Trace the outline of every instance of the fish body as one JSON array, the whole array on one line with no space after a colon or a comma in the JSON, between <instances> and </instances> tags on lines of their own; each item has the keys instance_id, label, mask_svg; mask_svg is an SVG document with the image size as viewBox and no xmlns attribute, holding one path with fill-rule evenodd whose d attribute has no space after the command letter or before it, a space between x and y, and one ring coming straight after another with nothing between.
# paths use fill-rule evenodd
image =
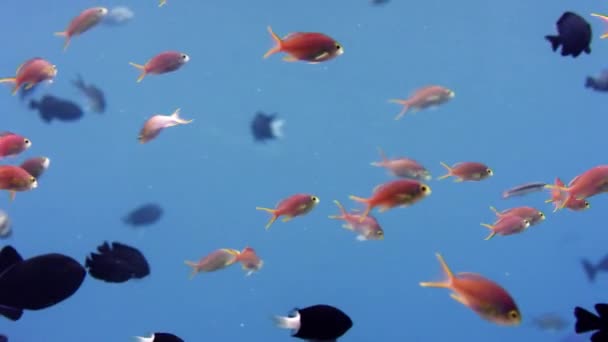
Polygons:
<instances>
[{"instance_id":1,"label":"fish body","mask_svg":"<svg viewBox=\"0 0 608 342\"><path fill-rule=\"evenodd\" d=\"M160 53L152 58L144 65L137 64L132 62L129 64L141 71L140 75L137 80L137 82L141 82L147 74L151 74L158 75L173 72L179 69L188 62L189 62L190 58L187 54L177 51L166 51Z\"/></svg>"},{"instance_id":2,"label":"fish body","mask_svg":"<svg viewBox=\"0 0 608 342\"><path fill-rule=\"evenodd\" d=\"M500 212L493 207L489 207L496 215L499 219L508 215L514 215L529 221L530 225L531 226L535 225L545 220L546 218L545 214L541 211L533 207L525 206L521 206L519 207L511 208Z\"/></svg>"},{"instance_id":3,"label":"fish body","mask_svg":"<svg viewBox=\"0 0 608 342\"><path fill-rule=\"evenodd\" d=\"M139 134L138 139L142 144L147 143L156 138L161 132L163 129L179 125L185 125L190 123L194 120L187 120L180 117L180 109L178 108L170 115L159 115L161 114L154 115L145 122Z\"/></svg>"},{"instance_id":4,"label":"fish body","mask_svg":"<svg viewBox=\"0 0 608 342\"><path fill-rule=\"evenodd\" d=\"M35 158L30 158L24 161L20 166L23 169L38 180L42 175L46 171L50 165L50 159L47 157L33 157Z\"/></svg>"},{"instance_id":5,"label":"fish body","mask_svg":"<svg viewBox=\"0 0 608 342\"><path fill-rule=\"evenodd\" d=\"M150 273L150 266L143 254L138 249L119 242L113 242L110 244L105 242L97 248L97 253L93 253L85 259L85 266L88 270L89 275L101 281L112 283L123 283L131 279L141 279L147 277Z\"/></svg>"},{"instance_id":6,"label":"fish body","mask_svg":"<svg viewBox=\"0 0 608 342\"><path fill-rule=\"evenodd\" d=\"M219 249L214 251L202 258L197 262L185 260L185 264L192 268L191 279L197 274L201 272L214 272L225 268L230 266L238 261L237 257L238 257L240 252L237 250L224 248L226 249Z\"/></svg>"},{"instance_id":7,"label":"fish body","mask_svg":"<svg viewBox=\"0 0 608 342\"><path fill-rule=\"evenodd\" d=\"M85 84L81 76L78 76L76 80L72 81L72 84L85 95L89 103L90 109L98 113L104 113L106 106L106 102L104 93L98 88L93 85L89 84L89 85Z\"/></svg>"},{"instance_id":8,"label":"fish body","mask_svg":"<svg viewBox=\"0 0 608 342\"><path fill-rule=\"evenodd\" d=\"M14 77L0 78L0 83L13 83L12 95L15 95L23 85L25 90L29 90L38 84L46 81L51 82L57 74L57 67L46 60L37 56L27 61L18 67Z\"/></svg>"},{"instance_id":9,"label":"fish body","mask_svg":"<svg viewBox=\"0 0 608 342\"><path fill-rule=\"evenodd\" d=\"M594 332L591 337L591 342L603 342L608 341L608 304L604 303L599 303L595 305L595 309L598 314L594 314L587 310L581 307L575 307L574 311L574 315L576 319L575 328L575 333L580 334L591 332Z\"/></svg>"},{"instance_id":10,"label":"fish body","mask_svg":"<svg viewBox=\"0 0 608 342\"><path fill-rule=\"evenodd\" d=\"M520 233L527 229L530 225L530 221L517 215L513 214L507 214L502 216L492 225L484 223L481 223L482 226L488 228L492 232L484 240L489 240L496 235L500 235L504 236L516 234Z\"/></svg>"},{"instance_id":11,"label":"fish body","mask_svg":"<svg viewBox=\"0 0 608 342\"><path fill-rule=\"evenodd\" d=\"M486 165L482 163L476 162L461 162L451 166L451 167L441 161L441 165L447 170L447 174L439 177L438 180L442 180L451 176L455 177L455 182L472 181L480 181L485 179L494 175L493 170Z\"/></svg>"},{"instance_id":12,"label":"fish body","mask_svg":"<svg viewBox=\"0 0 608 342\"><path fill-rule=\"evenodd\" d=\"M322 62L328 61L344 53L342 45L330 37L324 34L315 32L298 32L289 34L283 38L281 38L273 32L272 28L268 26L268 31L275 42L275 46L266 52L263 58L267 58L272 55L280 52L284 52L288 55L283 60L290 62L299 61L303 61L314 64Z\"/></svg>"},{"instance_id":13,"label":"fish body","mask_svg":"<svg viewBox=\"0 0 608 342\"><path fill-rule=\"evenodd\" d=\"M399 120L403 116L411 109L415 112L416 111L438 106L447 102L451 99L455 97L455 92L450 89L436 85L426 86L414 92L414 94L409 98L404 100L402 99L392 99L388 101L402 105L403 107L402 111L395 117L395 120Z\"/></svg>"},{"instance_id":14,"label":"fish body","mask_svg":"<svg viewBox=\"0 0 608 342\"><path fill-rule=\"evenodd\" d=\"M15 199L16 192L21 192L31 190L37 188L38 184L36 178L31 175L26 171L20 167L16 166L8 165L0 165L0 190L5 190L9 191L11 201Z\"/></svg>"},{"instance_id":15,"label":"fish body","mask_svg":"<svg viewBox=\"0 0 608 342\"><path fill-rule=\"evenodd\" d=\"M7 157L11 157L16 156L20 154L30 148L32 144L31 140L18 134L6 131L4 132L0 132L0 159Z\"/></svg>"},{"instance_id":16,"label":"fish body","mask_svg":"<svg viewBox=\"0 0 608 342\"><path fill-rule=\"evenodd\" d=\"M298 338L312 342L335 342L353 327L353 320L344 312L336 307L324 304L319 304L304 308L298 308L294 309L293 313L286 317L280 316L274 316L274 321L277 326L284 329L289 329L293 331L292 337Z\"/></svg>"},{"instance_id":17,"label":"fish body","mask_svg":"<svg viewBox=\"0 0 608 342\"><path fill-rule=\"evenodd\" d=\"M81 107L77 104L71 101L50 95L44 95L40 101L31 100L29 106L30 108L38 111L41 118L46 124L50 123L54 120L58 120L64 122L77 121L83 118L84 113Z\"/></svg>"},{"instance_id":18,"label":"fish body","mask_svg":"<svg viewBox=\"0 0 608 342\"><path fill-rule=\"evenodd\" d=\"M252 135L255 141L260 142L264 142L275 139L283 137L283 131L282 129L285 123L285 121L277 118L277 114L266 114L262 112L257 112L255 116L250 125Z\"/></svg>"},{"instance_id":19,"label":"fish body","mask_svg":"<svg viewBox=\"0 0 608 342\"><path fill-rule=\"evenodd\" d=\"M563 13L556 23L558 35L546 35L545 39L551 43L552 50L555 51L561 46L561 56L571 56L576 59L582 52L590 55L591 51L590 45L592 38L592 32L591 25L582 17L575 13L569 11Z\"/></svg>"},{"instance_id":20,"label":"fish body","mask_svg":"<svg viewBox=\"0 0 608 342\"><path fill-rule=\"evenodd\" d=\"M432 179L429 171L425 167L415 160L408 158L403 158L389 159L380 148L379 150L381 161L371 163L372 166L383 167L390 171L391 174L396 177L415 179L421 181L427 181Z\"/></svg>"},{"instance_id":21,"label":"fish body","mask_svg":"<svg viewBox=\"0 0 608 342\"><path fill-rule=\"evenodd\" d=\"M508 190L504 191L502 196L504 200L505 199L518 196L523 196L531 193L543 191L545 187L546 183L542 182L531 182L514 187Z\"/></svg>"},{"instance_id":22,"label":"fish body","mask_svg":"<svg viewBox=\"0 0 608 342\"><path fill-rule=\"evenodd\" d=\"M66 50L70 43L72 37L82 34L98 24L108 13L108 9L104 7L93 7L95 8L90 8L83 11L76 17L70 22L66 30L62 32L56 32L55 35L58 36L65 37L64 45L63 49Z\"/></svg>"},{"instance_id":23,"label":"fish body","mask_svg":"<svg viewBox=\"0 0 608 342\"><path fill-rule=\"evenodd\" d=\"M256 207L256 210L266 211L272 215L265 228L268 230L271 226L279 217L284 216L282 222L287 222L296 217L308 214L320 201L317 196L309 194L295 194L279 202L275 208Z\"/></svg>"},{"instance_id":24,"label":"fish body","mask_svg":"<svg viewBox=\"0 0 608 342\"><path fill-rule=\"evenodd\" d=\"M334 202L338 207L340 214L329 216L330 219L337 219L345 221L343 228L350 230L358 234L356 239L360 241L375 240L384 240L384 231L376 219L373 215L368 215L361 221L361 214L356 211L348 213L338 200L334 200Z\"/></svg>"}]
</instances>

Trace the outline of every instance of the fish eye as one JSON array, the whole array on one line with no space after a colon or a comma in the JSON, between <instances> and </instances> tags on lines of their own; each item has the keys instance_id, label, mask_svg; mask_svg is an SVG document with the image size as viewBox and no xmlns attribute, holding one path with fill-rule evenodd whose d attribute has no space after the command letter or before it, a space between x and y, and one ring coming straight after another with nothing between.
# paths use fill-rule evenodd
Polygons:
<instances>
[{"instance_id":1,"label":"fish eye","mask_svg":"<svg viewBox=\"0 0 608 342\"><path fill-rule=\"evenodd\" d=\"M544 218L545 217L544 213L540 212L539 213L539 217Z\"/></svg>"},{"instance_id":2,"label":"fish eye","mask_svg":"<svg viewBox=\"0 0 608 342\"><path fill-rule=\"evenodd\" d=\"M183 59L186 59L188 56L185 54L181 54L181 56L179 56Z\"/></svg>"},{"instance_id":3,"label":"fish eye","mask_svg":"<svg viewBox=\"0 0 608 342\"><path fill-rule=\"evenodd\" d=\"M383 235L383 231L379 230L376 232L376 235L381 236Z\"/></svg>"},{"instance_id":4,"label":"fish eye","mask_svg":"<svg viewBox=\"0 0 608 342\"><path fill-rule=\"evenodd\" d=\"M420 189L422 192L426 192L428 191L428 187L424 185L423 184L420 188Z\"/></svg>"},{"instance_id":5,"label":"fish eye","mask_svg":"<svg viewBox=\"0 0 608 342\"><path fill-rule=\"evenodd\" d=\"M311 200L316 203L316 202L320 202L319 201L318 197L314 196L311 196Z\"/></svg>"},{"instance_id":6,"label":"fish eye","mask_svg":"<svg viewBox=\"0 0 608 342\"><path fill-rule=\"evenodd\" d=\"M25 138L27 139L24 139L24 143L29 145L31 143L29 139Z\"/></svg>"},{"instance_id":7,"label":"fish eye","mask_svg":"<svg viewBox=\"0 0 608 342\"><path fill-rule=\"evenodd\" d=\"M487 174L492 175L493 173L493 171L492 170L488 168L487 171L486 169Z\"/></svg>"},{"instance_id":8,"label":"fish eye","mask_svg":"<svg viewBox=\"0 0 608 342\"><path fill-rule=\"evenodd\" d=\"M512 310L508 312L508 317L514 320L519 319L519 314L516 310Z\"/></svg>"},{"instance_id":9,"label":"fish eye","mask_svg":"<svg viewBox=\"0 0 608 342\"><path fill-rule=\"evenodd\" d=\"M29 178L29 179L31 183L32 183L36 182L36 178L32 176Z\"/></svg>"},{"instance_id":10,"label":"fish eye","mask_svg":"<svg viewBox=\"0 0 608 342\"><path fill-rule=\"evenodd\" d=\"M343 49L342 48L340 44L336 44L335 47L337 50Z\"/></svg>"},{"instance_id":11,"label":"fish eye","mask_svg":"<svg viewBox=\"0 0 608 342\"><path fill-rule=\"evenodd\" d=\"M590 207L590 203L587 201L585 201L585 208L589 208Z\"/></svg>"}]
</instances>

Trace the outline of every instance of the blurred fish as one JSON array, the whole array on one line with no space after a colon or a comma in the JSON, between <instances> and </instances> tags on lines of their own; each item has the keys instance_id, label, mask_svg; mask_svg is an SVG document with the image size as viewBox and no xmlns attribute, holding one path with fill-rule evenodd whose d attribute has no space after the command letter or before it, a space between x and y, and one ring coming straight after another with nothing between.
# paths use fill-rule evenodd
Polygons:
<instances>
[{"instance_id":1,"label":"blurred fish","mask_svg":"<svg viewBox=\"0 0 608 342\"><path fill-rule=\"evenodd\" d=\"M99 253L91 253L90 257L86 257L85 265L90 275L95 278L106 282L117 283L122 283L132 279L140 279L150 275L150 268L146 259L140 251L133 247L117 242L113 242L111 246L105 241L102 245L97 248Z\"/></svg>"},{"instance_id":2,"label":"blurred fish","mask_svg":"<svg viewBox=\"0 0 608 342\"><path fill-rule=\"evenodd\" d=\"M274 316L274 321L277 326L284 329L289 329L293 331L292 337L314 342L336 342L342 336L351 329L353 325L353 321L346 313L339 309L329 305L322 304L315 305L301 309L297 308L287 317L279 316Z\"/></svg>"},{"instance_id":3,"label":"blurred fish","mask_svg":"<svg viewBox=\"0 0 608 342\"><path fill-rule=\"evenodd\" d=\"M0 252L0 302L0 313L11 320L16 321L20 319L24 310L41 310L55 305L72 296L80 287L86 275L85 269L75 260L65 255L54 253L41 255L25 260L19 254L12 246L6 246Z\"/></svg>"},{"instance_id":4,"label":"blurred fish","mask_svg":"<svg viewBox=\"0 0 608 342\"><path fill-rule=\"evenodd\" d=\"M490 240L496 235L500 235L504 236L516 234L520 233L530 227L530 221L517 215L513 214L504 214L492 225L484 223L481 223L481 226L488 228L491 232L484 240Z\"/></svg>"},{"instance_id":5,"label":"blurred fish","mask_svg":"<svg viewBox=\"0 0 608 342\"><path fill-rule=\"evenodd\" d=\"M504 199L510 198L512 197L523 196L531 193L544 191L546 183L542 182L532 182L517 186L503 192L502 197Z\"/></svg>"},{"instance_id":6,"label":"blurred fish","mask_svg":"<svg viewBox=\"0 0 608 342\"><path fill-rule=\"evenodd\" d=\"M531 323L539 329L541 330L555 332L563 330L569 327L570 323L564 319L561 315L554 313L545 313L532 319Z\"/></svg>"},{"instance_id":7,"label":"blurred fish","mask_svg":"<svg viewBox=\"0 0 608 342\"><path fill-rule=\"evenodd\" d=\"M0 238L7 238L11 236L12 235L11 224L8 214L4 211L0 210Z\"/></svg>"},{"instance_id":8,"label":"blurred fish","mask_svg":"<svg viewBox=\"0 0 608 342\"><path fill-rule=\"evenodd\" d=\"M608 70L604 70L596 77L589 76L586 78L585 85L586 88L590 88L596 91L604 92L608 92Z\"/></svg>"},{"instance_id":9,"label":"blurred fish","mask_svg":"<svg viewBox=\"0 0 608 342\"><path fill-rule=\"evenodd\" d=\"M89 105L88 109L98 113L104 113L106 106L105 95L100 89L91 84L86 85L79 74L77 80L72 81L73 85L81 91L86 97L88 101Z\"/></svg>"},{"instance_id":10,"label":"blurred fish","mask_svg":"<svg viewBox=\"0 0 608 342\"><path fill-rule=\"evenodd\" d=\"M5 132L0 132L0 159L7 157L17 156L26 150L30 148L32 144L31 140L19 134L7 131L3 131Z\"/></svg>"},{"instance_id":11,"label":"blurred fish","mask_svg":"<svg viewBox=\"0 0 608 342\"><path fill-rule=\"evenodd\" d=\"M516 207L504 210L500 212L494 207L490 205L490 209L494 212L498 218L501 218L508 215L515 215L520 217L529 221L531 226L535 225L545 220L546 218L545 214L541 211L533 207L528 206L524 206Z\"/></svg>"},{"instance_id":12,"label":"blurred fish","mask_svg":"<svg viewBox=\"0 0 608 342\"><path fill-rule=\"evenodd\" d=\"M163 210L161 206L157 204L153 203L147 203L133 210L127 215L123 218L123 222L134 227L139 226L150 225L155 223L161 218L163 214Z\"/></svg>"},{"instance_id":13,"label":"blurred fish","mask_svg":"<svg viewBox=\"0 0 608 342\"><path fill-rule=\"evenodd\" d=\"M378 150L382 161L370 163L372 166L383 167L390 171L391 174L396 177L415 179L421 181L426 181L431 180L430 172L422 165L413 159L407 158L401 158L389 159L379 147Z\"/></svg>"},{"instance_id":14,"label":"blurred fish","mask_svg":"<svg viewBox=\"0 0 608 342\"><path fill-rule=\"evenodd\" d=\"M370 0L370 3L373 5L384 5L389 3L391 1L389 0Z\"/></svg>"},{"instance_id":15,"label":"blurred fish","mask_svg":"<svg viewBox=\"0 0 608 342\"><path fill-rule=\"evenodd\" d=\"M608 165L601 165L590 168L576 177L565 187L557 185L547 185L544 187L551 189L556 189L567 194L566 198L558 209L563 209L573 199L586 199L608 191Z\"/></svg>"},{"instance_id":16,"label":"blurred fish","mask_svg":"<svg viewBox=\"0 0 608 342\"><path fill-rule=\"evenodd\" d=\"M0 83L13 83L14 85L12 93L14 96L22 86L27 90L42 82L51 82L57 74L57 67L48 61L39 57L28 60L18 67L14 77L0 78Z\"/></svg>"},{"instance_id":17,"label":"blurred fish","mask_svg":"<svg viewBox=\"0 0 608 342\"><path fill-rule=\"evenodd\" d=\"M167 0L159 0L159 4L158 7L161 7L167 4Z\"/></svg>"},{"instance_id":18,"label":"blurred fish","mask_svg":"<svg viewBox=\"0 0 608 342\"><path fill-rule=\"evenodd\" d=\"M0 190L5 190L9 192L11 202L15 197L17 192L20 192L32 190L38 187L37 179L20 167L9 165L0 165Z\"/></svg>"},{"instance_id":19,"label":"blurred fish","mask_svg":"<svg viewBox=\"0 0 608 342\"><path fill-rule=\"evenodd\" d=\"M194 119L187 120L180 117L180 109L178 108L170 115L166 115L156 114L151 117L146 121L141 129L139 134L138 139L142 144L147 143L156 138L160 134L162 130L179 125L183 125L190 124Z\"/></svg>"},{"instance_id":20,"label":"blurred fish","mask_svg":"<svg viewBox=\"0 0 608 342\"><path fill-rule=\"evenodd\" d=\"M282 129L285 123L284 120L277 119L277 114L266 114L262 112L257 112L254 118L251 123L251 130L255 141L264 142L267 140L271 140L283 137L283 133Z\"/></svg>"},{"instance_id":21,"label":"blurred fish","mask_svg":"<svg viewBox=\"0 0 608 342\"><path fill-rule=\"evenodd\" d=\"M429 108L434 108L449 101L450 100L455 97L455 92L450 89L440 86L435 85L431 86L426 86L415 91L410 98L404 100L402 99L392 99L388 101L394 103L403 105L403 109L394 119L398 120L407 113L410 108L415 112L421 110Z\"/></svg>"},{"instance_id":22,"label":"blurred fish","mask_svg":"<svg viewBox=\"0 0 608 342\"><path fill-rule=\"evenodd\" d=\"M6 342L10 341L7 339L9 338L4 335L0 335L0 342Z\"/></svg>"},{"instance_id":23,"label":"blurred fish","mask_svg":"<svg viewBox=\"0 0 608 342\"><path fill-rule=\"evenodd\" d=\"M262 58L266 58L282 51L288 55L282 59L288 62L304 61L313 64L327 61L343 54L344 50L341 44L336 41L332 38L324 34L315 32L299 32L291 33L282 38L275 34L269 25L267 29L275 43L275 46L268 50Z\"/></svg>"},{"instance_id":24,"label":"blurred fish","mask_svg":"<svg viewBox=\"0 0 608 342\"><path fill-rule=\"evenodd\" d=\"M554 185L556 188L551 189L551 198L545 201L545 203L553 203L555 208L554 212L558 211L560 208L564 207L574 211L580 211L585 210L590 208L590 204L587 200L568 196L560 190L560 187L564 187L565 185L559 177L556 177ZM569 185L570 186L579 178L575 178ZM548 183L545 187L550 186Z\"/></svg>"},{"instance_id":25,"label":"blurred fish","mask_svg":"<svg viewBox=\"0 0 608 342\"><path fill-rule=\"evenodd\" d=\"M232 265L238 261L237 258L240 252L234 249L223 248L214 251L207 255L202 258L197 262L186 260L184 263L192 268L192 271L190 275L190 279L194 278L198 273L203 272L214 272L228 267Z\"/></svg>"},{"instance_id":26,"label":"blurred fish","mask_svg":"<svg viewBox=\"0 0 608 342\"><path fill-rule=\"evenodd\" d=\"M62 32L56 32L55 35L58 36L65 37L64 45L63 50L65 51L69 45L72 37L80 35L89 30L98 24L108 13L108 9L104 7L93 7L95 8L90 8L83 11L76 17L70 22L66 30Z\"/></svg>"},{"instance_id":27,"label":"blurred fish","mask_svg":"<svg viewBox=\"0 0 608 342\"><path fill-rule=\"evenodd\" d=\"M111 9L106 16L103 17L102 23L109 26L118 26L127 24L128 22L132 20L134 16L134 12L129 8L125 6L119 6Z\"/></svg>"},{"instance_id":28,"label":"blurred fish","mask_svg":"<svg viewBox=\"0 0 608 342\"><path fill-rule=\"evenodd\" d=\"M604 342L608 341L608 304L602 303L595 304L595 309L598 314L598 316L578 306L574 310L574 314L576 318L575 331L578 334L596 331L591 337L591 342Z\"/></svg>"},{"instance_id":29,"label":"blurred fish","mask_svg":"<svg viewBox=\"0 0 608 342\"><path fill-rule=\"evenodd\" d=\"M561 55L566 56L570 55L574 58L578 57L583 52L590 55L591 51L590 45L592 38L592 32L591 25L582 17L572 12L564 12L556 23L558 35L546 35L545 39L551 43L552 50L555 51L562 45Z\"/></svg>"},{"instance_id":30,"label":"blurred fish","mask_svg":"<svg viewBox=\"0 0 608 342\"><path fill-rule=\"evenodd\" d=\"M128 64L142 71L136 82L141 82L147 74L153 74L158 75L176 71L190 60L190 58L187 54L177 51L165 51L155 56L143 65L138 64L131 62Z\"/></svg>"},{"instance_id":31,"label":"blurred fish","mask_svg":"<svg viewBox=\"0 0 608 342\"><path fill-rule=\"evenodd\" d=\"M250 247L246 247L241 251L239 252L236 258L237 262L241 263L242 269L246 272L246 276L249 276L255 272L259 271L263 267L264 263L262 259L261 260L254 249Z\"/></svg>"},{"instance_id":32,"label":"blurred fish","mask_svg":"<svg viewBox=\"0 0 608 342\"><path fill-rule=\"evenodd\" d=\"M183 342L184 340L180 338L173 334L169 333L159 332L155 332L149 337L143 337L137 336L135 337L137 342Z\"/></svg>"},{"instance_id":33,"label":"blurred fish","mask_svg":"<svg viewBox=\"0 0 608 342\"><path fill-rule=\"evenodd\" d=\"M318 197L310 194L295 194L281 201L277 204L275 209L262 207L256 207L256 210L266 211L272 215L265 228L268 230L275 221L281 216L285 216L282 221L287 222L293 218L307 214L313 210L320 201Z\"/></svg>"},{"instance_id":34,"label":"blurred fish","mask_svg":"<svg viewBox=\"0 0 608 342\"><path fill-rule=\"evenodd\" d=\"M594 282L596 277L599 272L608 272L608 255L601 260L596 264L594 266L590 261L586 259L581 259L581 263L586 274L590 282Z\"/></svg>"},{"instance_id":35,"label":"blurred fish","mask_svg":"<svg viewBox=\"0 0 608 342\"><path fill-rule=\"evenodd\" d=\"M38 110L40 116L46 123L50 123L53 119L67 122L80 120L83 116L83 111L80 106L73 102L50 95L45 95L40 101L30 100L30 108L33 109Z\"/></svg>"},{"instance_id":36,"label":"blurred fish","mask_svg":"<svg viewBox=\"0 0 608 342\"><path fill-rule=\"evenodd\" d=\"M457 163L450 167L443 162L439 163L447 170L447 174L443 175L436 179L441 180L452 176L456 178L454 182L473 181L480 181L494 175L493 170L486 165L482 163L474 162L461 162Z\"/></svg>"},{"instance_id":37,"label":"blurred fish","mask_svg":"<svg viewBox=\"0 0 608 342\"><path fill-rule=\"evenodd\" d=\"M361 222L361 214L357 211L353 211L352 213L348 213L339 201L335 200L334 201L340 211L340 215L332 215L328 217L331 219L337 219L342 220L345 222L342 227L358 234L356 239L360 241L375 240L384 240L384 232L380 225L377 221L376 218L368 214Z\"/></svg>"},{"instance_id":38,"label":"blurred fish","mask_svg":"<svg viewBox=\"0 0 608 342\"><path fill-rule=\"evenodd\" d=\"M23 162L20 167L27 171L27 172L38 180L42 174L46 171L50 165L50 159L46 157L33 157L35 158L30 158Z\"/></svg>"}]
</instances>

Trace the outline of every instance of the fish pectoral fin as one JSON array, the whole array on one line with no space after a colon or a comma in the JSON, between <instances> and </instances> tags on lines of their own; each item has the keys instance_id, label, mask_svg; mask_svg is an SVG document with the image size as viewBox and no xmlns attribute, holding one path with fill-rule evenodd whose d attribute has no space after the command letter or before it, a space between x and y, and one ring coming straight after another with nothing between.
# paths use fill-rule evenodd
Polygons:
<instances>
[{"instance_id":1,"label":"fish pectoral fin","mask_svg":"<svg viewBox=\"0 0 608 342\"><path fill-rule=\"evenodd\" d=\"M9 195L10 201L14 201L14 200L16 196L16 191L9 191Z\"/></svg>"},{"instance_id":2,"label":"fish pectoral fin","mask_svg":"<svg viewBox=\"0 0 608 342\"><path fill-rule=\"evenodd\" d=\"M341 226L343 227L342 228L349 230L353 230L353 226L350 224L345 224Z\"/></svg>"},{"instance_id":3,"label":"fish pectoral fin","mask_svg":"<svg viewBox=\"0 0 608 342\"><path fill-rule=\"evenodd\" d=\"M390 209L392 209L388 206L384 206L380 207L378 211L380 212L378 213L383 213L389 210Z\"/></svg>"},{"instance_id":4,"label":"fish pectoral fin","mask_svg":"<svg viewBox=\"0 0 608 342\"><path fill-rule=\"evenodd\" d=\"M462 304L466 306L469 306L467 301L463 298L457 294L455 293L451 293L450 296L453 299Z\"/></svg>"},{"instance_id":5,"label":"fish pectoral fin","mask_svg":"<svg viewBox=\"0 0 608 342\"><path fill-rule=\"evenodd\" d=\"M285 216L282 220L282 222L287 222L291 220L292 218L293 220L293 216L290 216L289 215Z\"/></svg>"},{"instance_id":6,"label":"fish pectoral fin","mask_svg":"<svg viewBox=\"0 0 608 342\"><path fill-rule=\"evenodd\" d=\"M327 57L328 57L329 53L327 52L322 52L322 53L318 55L313 59L316 61L318 61L323 59Z\"/></svg>"},{"instance_id":7,"label":"fish pectoral fin","mask_svg":"<svg viewBox=\"0 0 608 342\"><path fill-rule=\"evenodd\" d=\"M283 58L283 61L288 62L295 62L299 60L295 57L291 55L288 55Z\"/></svg>"},{"instance_id":8,"label":"fish pectoral fin","mask_svg":"<svg viewBox=\"0 0 608 342\"><path fill-rule=\"evenodd\" d=\"M422 287L445 288L450 288L450 284L447 282L421 282L418 284Z\"/></svg>"},{"instance_id":9,"label":"fish pectoral fin","mask_svg":"<svg viewBox=\"0 0 608 342\"><path fill-rule=\"evenodd\" d=\"M454 182L457 183L463 182L463 179L461 178L456 178L455 177Z\"/></svg>"}]
</instances>

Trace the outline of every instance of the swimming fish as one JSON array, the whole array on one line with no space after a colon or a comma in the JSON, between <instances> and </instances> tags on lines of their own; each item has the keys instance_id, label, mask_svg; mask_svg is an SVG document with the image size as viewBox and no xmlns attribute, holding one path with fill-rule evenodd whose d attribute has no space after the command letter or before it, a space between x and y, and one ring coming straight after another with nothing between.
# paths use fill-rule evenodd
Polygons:
<instances>
[{"instance_id":1,"label":"swimming fish","mask_svg":"<svg viewBox=\"0 0 608 342\"><path fill-rule=\"evenodd\" d=\"M291 329L293 332L292 337L310 341L312 342L331 341L335 342L353 327L353 320L343 311L333 306L321 304L300 309L296 308L288 317L278 316L274 316L274 321L277 326L284 329Z\"/></svg>"},{"instance_id":2,"label":"swimming fish","mask_svg":"<svg viewBox=\"0 0 608 342\"><path fill-rule=\"evenodd\" d=\"M415 91L411 97L407 99L392 99L388 101L394 103L403 105L403 109L394 119L398 120L407 113L410 108L415 112L424 109L438 106L447 102L451 99L455 97L455 92L450 89L441 86L433 85L431 86L426 86Z\"/></svg>"},{"instance_id":3,"label":"swimming fish","mask_svg":"<svg viewBox=\"0 0 608 342\"><path fill-rule=\"evenodd\" d=\"M58 36L65 37L64 45L63 50L65 51L69 45L72 37L82 34L98 24L108 13L108 9L104 7L93 7L95 8L90 8L83 11L76 17L72 20L65 31L61 32L56 32L55 35Z\"/></svg>"},{"instance_id":4,"label":"swimming fish","mask_svg":"<svg viewBox=\"0 0 608 342\"><path fill-rule=\"evenodd\" d=\"M97 248L98 253L93 253L85 259L85 266L92 277L105 282L116 283L122 283L132 279L142 279L150 274L150 267L144 255L136 248L117 242L112 242L111 245L105 242Z\"/></svg>"},{"instance_id":5,"label":"swimming fish","mask_svg":"<svg viewBox=\"0 0 608 342\"><path fill-rule=\"evenodd\" d=\"M447 169L448 173L436 179L441 180L452 176L455 177L455 182L472 181L480 181L494 175L493 170L486 165L482 163L474 162L463 162L457 163L450 167L442 161L441 164L442 166Z\"/></svg>"},{"instance_id":6,"label":"swimming fish","mask_svg":"<svg viewBox=\"0 0 608 342\"><path fill-rule=\"evenodd\" d=\"M552 50L555 51L561 46L562 47L561 54L562 56L566 56L570 55L574 58L578 57L582 52L590 55L591 51L590 45L592 38L592 31L591 26L584 18L577 14L568 11L562 14L556 24L558 33L558 35L546 35L545 39L551 43Z\"/></svg>"},{"instance_id":7,"label":"swimming fish","mask_svg":"<svg viewBox=\"0 0 608 342\"><path fill-rule=\"evenodd\" d=\"M166 128L173 127L179 125L183 125L190 124L194 119L187 120L180 117L180 109L178 108L170 115L164 115L158 114L154 115L147 120L144 124L139 134L138 139L142 144L147 143L154 139Z\"/></svg>"},{"instance_id":8,"label":"swimming fish","mask_svg":"<svg viewBox=\"0 0 608 342\"><path fill-rule=\"evenodd\" d=\"M44 82L52 82L58 72L57 67L41 57L37 57L26 61L18 67L14 77L0 78L0 83L13 83L12 95L15 95L23 85L25 90L29 90L38 84Z\"/></svg>"},{"instance_id":9,"label":"swimming fish","mask_svg":"<svg viewBox=\"0 0 608 342\"><path fill-rule=\"evenodd\" d=\"M295 194L279 202L275 209L260 207L256 207L256 210L266 211L272 215L265 228L268 230L275 221L281 216L285 216L282 221L287 222L291 220L292 218L304 215L310 212L320 201L318 197L310 194Z\"/></svg>"},{"instance_id":10,"label":"swimming fish","mask_svg":"<svg viewBox=\"0 0 608 342\"><path fill-rule=\"evenodd\" d=\"M298 32L289 34L283 38L281 38L273 32L272 28L268 26L268 31L275 42L275 46L266 52L263 58L267 58L272 55L280 52L284 52L288 55L282 59L287 62L304 61L314 64L330 60L344 53L344 50L341 44L325 34L313 32Z\"/></svg>"},{"instance_id":11,"label":"swimming fish","mask_svg":"<svg viewBox=\"0 0 608 342\"><path fill-rule=\"evenodd\" d=\"M131 62L128 64L142 71L136 82L141 82L147 74L152 74L159 75L175 71L179 69L191 59L187 54L177 51L166 51L158 54L151 59L144 65L142 65Z\"/></svg>"}]
</instances>

